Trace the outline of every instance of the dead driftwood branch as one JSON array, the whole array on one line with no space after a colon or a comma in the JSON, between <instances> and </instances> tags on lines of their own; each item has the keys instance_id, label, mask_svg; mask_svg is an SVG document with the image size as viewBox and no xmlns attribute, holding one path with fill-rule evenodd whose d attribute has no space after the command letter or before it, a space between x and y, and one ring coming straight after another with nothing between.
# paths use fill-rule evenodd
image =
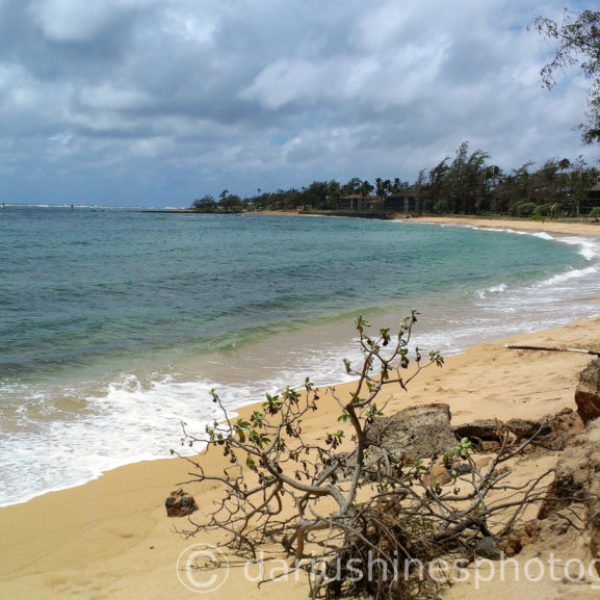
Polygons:
<instances>
[{"instance_id":1,"label":"dead driftwood branch","mask_svg":"<svg viewBox=\"0 0 600 600\"><path fill-rule=\"evenodd\" d=\"M581 348L548 347L544 346L516 345L512 344L508 344L504 346L509 349L540 351L563 352L571 352L582 353L596 356L600 356L600 351L593 350Z\"/></svg>"}]
</instances>

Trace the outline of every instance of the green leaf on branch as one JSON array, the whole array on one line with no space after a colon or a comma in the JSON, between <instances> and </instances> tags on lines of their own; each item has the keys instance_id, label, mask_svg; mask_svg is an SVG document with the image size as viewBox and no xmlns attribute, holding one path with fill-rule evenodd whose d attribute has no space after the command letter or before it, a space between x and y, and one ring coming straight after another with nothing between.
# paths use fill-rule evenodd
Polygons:
<instances>
[{"instance_id":1,"label":"green leaf on branch","mask_svg":"<svg viewBox=\"0 0 600 600\"><path fill-rule=\"evenodd\" d=\"M266 393L266 401L261 405L271 416L277 414L280 410L283 404L278 395L272 396Z\"/></svg>"},{"instance_id":2,"label":"green leaf on branch","mask_svg":"<svg viewBox=\"0 0 600 600\"><path fill-rule=\"evenodd\" d=\"M325 442L329 445L335 450L341 443L344 433L341 429L337 431L332 433L328 433L326 437Z\"/></svg>"}]
</instances>

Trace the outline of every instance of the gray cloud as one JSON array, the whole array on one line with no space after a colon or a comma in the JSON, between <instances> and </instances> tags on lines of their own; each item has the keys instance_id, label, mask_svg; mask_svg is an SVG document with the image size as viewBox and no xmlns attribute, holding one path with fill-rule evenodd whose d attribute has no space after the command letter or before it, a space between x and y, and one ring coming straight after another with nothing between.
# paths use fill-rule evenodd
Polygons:
<instances>
[{"instance_id":1,"label":"gray cloud","mask_svg":"<svg viewBox=\"0 0 600 600\"><path fill-rule=\"evenodd\" d=\"M419 168L430 168L465 140L491 154L491 159L507 170L530 160L595 153L582 145L572 126L581 121L585 107L585 84L575 72L566 83L550 93L540 87L539 72L549 49L525 26L536 14L559 15L563 2L514 3L508 0L402 3L398 2L237 0L227 3L203 0L1 0L0 11L0 158L4 200L54 203L187 205L194 197L228 188L241 194L308 183L314 179L389 178L415 179Z\"/></svg>"}]
</instances>

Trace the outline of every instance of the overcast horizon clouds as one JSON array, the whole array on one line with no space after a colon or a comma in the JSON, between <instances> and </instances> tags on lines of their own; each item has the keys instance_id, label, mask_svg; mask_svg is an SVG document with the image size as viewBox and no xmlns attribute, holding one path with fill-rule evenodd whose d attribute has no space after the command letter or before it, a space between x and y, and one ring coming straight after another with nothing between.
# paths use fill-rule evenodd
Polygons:
<instances>
[{"instance_id":1,"label":"overcast horizon clouds","mask_svg":"<svg viewBox=\"0 0 600 600\"><path fill-rule=\"evenodd\" d=\"M584 119L587 83L575 69L568 72L552 92L542 89L538 70L547 62L552 46L526 27L537 14L560 19L563 7L582 10L580 2L522 2L514 0L398 1L230 0L0 0L0 202L13 203L136 206L188 206L193 199L225 189L240 195L306 185L314 180L396 178L413 182L422 168L431 168L465 141L490 154L490 161L508 171L532 159L539 167L546 159L583 156L592 164L597 164L597 146L585 146L574 127Z\"/></svg>"}]
</instances>

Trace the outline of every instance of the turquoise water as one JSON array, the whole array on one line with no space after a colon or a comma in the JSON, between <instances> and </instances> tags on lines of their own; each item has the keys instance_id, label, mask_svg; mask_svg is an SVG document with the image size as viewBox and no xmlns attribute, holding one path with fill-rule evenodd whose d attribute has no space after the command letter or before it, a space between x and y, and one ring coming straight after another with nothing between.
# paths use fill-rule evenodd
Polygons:
<instances>
[{"instance_id":1,"label":"turquoise water","mask_svg":"<svg viewBox=\"0 0 600 600\"><path fill-rule=\"evenodd\" d=\"M475 341L534 326L548 326L565 321L564 307L581 301L567 319L587 316L594 307L584 300L598 294L597 248L594 241L570 237L557 242L550 237L357 219L241 215L172 215L111 210L6 207L0 216L0 503L18 501L35 494L87 480L106 468L134 460L168 455L168 448L177 443L180 418L201 423L211 413L205 390L216 385L232 407L259 397L260 391L303 379L309 372L318 380L341 380L340 352L351 353L352 317L362 312L389 324L415 307L424 313L423 342L454 352ZM46 469L40 478L39 450L52 445Z\"/></svg>"}]
</instances>

